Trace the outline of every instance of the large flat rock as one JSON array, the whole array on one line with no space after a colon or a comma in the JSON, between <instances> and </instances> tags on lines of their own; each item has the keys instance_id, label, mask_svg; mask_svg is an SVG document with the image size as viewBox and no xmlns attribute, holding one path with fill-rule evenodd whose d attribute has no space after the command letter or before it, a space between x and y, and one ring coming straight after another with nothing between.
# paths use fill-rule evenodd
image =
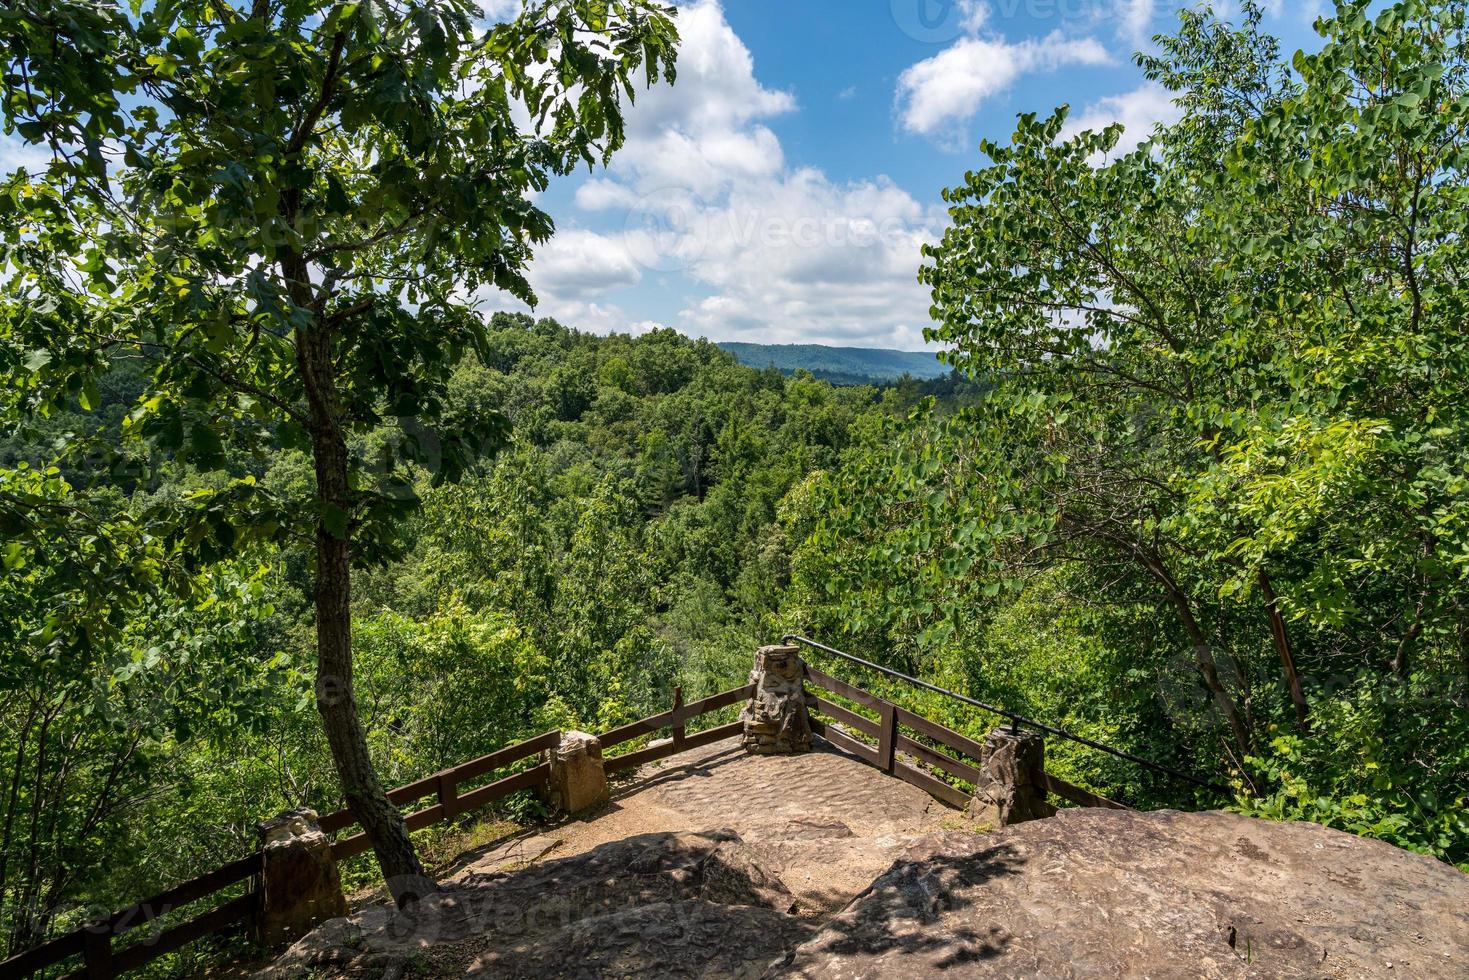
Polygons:
<instances>
[{"instance_id":1,"label":"large flat rock","mask_svg":"<svg viewBox=\"0 0 1469 980\"><path fill-rule=\"evenodd\" d=\"M1231 814L1068 810L1051 819L1014 826L993 834L939 833L914 842L900 860L769 976L853 980L894 976L1103 977L1381 977L1420 978L1469 977L1469 878L1448 865L1386 845L1305 823L1270 823Z\"/></svg>"},{"instance_id":2,"label":"large flat rock","mask_svg":"<svg viewBox=\"0 0 1469 980\"><path fill-rule=\"evenodd\" d=\"M816 922L790 914L796 900L776 876L755 863L738 836L727 831L642 834L508 872L469 872L444 885L444 889L405 912L380 905L324 924L295 944L259 976L263 978L474 976L488 978L679 977L756 977L815 928Z\"/></svg>"}]
</instances>

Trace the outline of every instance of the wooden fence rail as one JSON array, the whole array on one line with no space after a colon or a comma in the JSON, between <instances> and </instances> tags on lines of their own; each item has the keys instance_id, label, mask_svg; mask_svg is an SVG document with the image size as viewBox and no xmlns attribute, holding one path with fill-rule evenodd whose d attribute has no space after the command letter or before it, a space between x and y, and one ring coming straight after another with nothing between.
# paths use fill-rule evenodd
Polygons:
<instances>
[{"instance_id":1,"label":"wooden fence rail","mask_svg":"<svg viewBox=\"0 0 1469 980\"><path fill-rule=\"evenodd\" d=\"M263 856L257 852L169 889L157 895L0 962L0 980L25 977L79 955L85 966L65 978L111 978L135 969L206 936L253 926L261 912L258 879L263 867ZM551 731L388 791L389 801L405 807L431 796L435 802L404 816L409 831L418 830L480 808L521 790L547 785L552 767L547 761L465 791L461 786L559 746L562 732ZM669 728L673 739L606 760L606 772L617 772L738 734L741 726L736 722L689 735L684 730L689 720L750 698L755 686L745 685L685 705L678 689L671 710L628 724L599 737L605 749ZM201 901L248 880L250 888L243 894L141 942L119 949L113 947L117 938L192 902ZM332 847L333 858L339 862L370 850L367 834L360 833L337 840ZM323 814L318 823L325 833L340 833L358 823L349 808Z\"/></svg>"},{"instance_id":2,"label":"wooden fence rail","mask_svg":"<svg viewBox=\"0 0 1469 980\"><path fill-rule=\"evenodd\" d=\"M111 978L144 965L205 936L254 927L260 912L259 878L264 858L258 851L1 962L0 980L24 977L80 954L85 966L66 978ZM818 695L810 704L815 712L876 741L874 745L813 717L812 728L836 746L956 807L967 806L969 795L929 772L901 761L898 752L972 785L980 779L984 747L972 740L808 665L805 676L812 685L877 713L873 719ZM434 802L404 816L409 830L418 830L490 804L520 790L548 785L552 765L547 761L464 791L461 786L558 747L562 732L551 731L388 791L389 801L403 807L433 796ZM689 720L751 698L757 687L750 683L685 705L677 688L671 709L599 735L603 750L667 729L672 737L603 761L606 773L616 773L742 733L740 721L721 725L690 735L685 731ZM242 882L251 883L246 892L130 947L114 948L116 938L193 902L202 901ZM1127 809L1119 804L1046 774L1046 790L1078 805ZM334 842L332 856L339 861L364 853L371 846L365 834L359 833ZM348 808L322 815L318 824L325 833L340 833L358 822Z\"/></svg>"},{"instance_id":3,"label":"wooden fence rail","mask_svg":"<svg viewBox=\"0 0 1469 980\"><path fill-rule=\"evenodd\" d=\"M693 718L746 700L754 693L755 685L748 684L687 704L682 703L681 689L675 689L674 705L669 711L631 723L598 736L604 750L608 748L666 728L671 730L671 737L667 742L658 743L612 758L604 759L604 770L609 774L630 769L689 749L706 745L737 735L743 730L738 721L690 735L685 733L685 724Z\"/></svg>"},{"instance_id":4,"label":"wooden fence rail","mask_svg":"<svg viewBox=\"0 0 1469 980\"><path fill-rule=\"evenodd\" d=\"M815 712L877 741L874 745L814 718L812 728L834 745L958 808L967 806L984 764L984 746L973 740L840 679L806 665L806 680L816 687L878 713L875 720L817 695L810 704ZM1080 807L1129 808L1046 773L1044 778L1047 791ZM899 760L899 751L971 785L970 794L923 770ZM937 745L928 745L902 732L905 728ZM949 749L952 753L940 751L938 746Z\"/></svg>"},{"instance_id":5,"label":"wooden fence rail","mask_svg":"<svg viewBox=\"0 0 1469 980\"><path fill-rule=\"evenodd\" d=\"M198 939L254 925L260 910L258 879L263 867L263 856L258 852L215 869L111 915L0 962L0 980L24 977L81 954L84 967L66 978L110 978L141 967ZM458 786L560 745L561 732L551 731L390 791L387 798L400 807L434 794L437 802L404 817L409 830L417 830L484 806L520 790L546 784L551 768L545 762L460 794ZM208 898L248 880L250 888L241 895L141 942L115 950L114 940L187 904ZM333 857L339 861L366 852L371 846L365 834L357 834L333 843ZM321 830L334 834L357 823L349 809L339 809L320 818Z\"/></svg>"}]
</instances>

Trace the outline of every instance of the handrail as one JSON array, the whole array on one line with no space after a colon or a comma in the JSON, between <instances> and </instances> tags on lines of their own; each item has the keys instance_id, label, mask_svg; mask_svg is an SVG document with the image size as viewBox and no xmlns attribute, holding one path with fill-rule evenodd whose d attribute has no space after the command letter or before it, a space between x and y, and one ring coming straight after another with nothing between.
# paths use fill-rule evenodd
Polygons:
<instances>
[{"instance_id":1,"label":"handrail","mask_svg":"<svg viewBox=\"0 0 1469 980\"><path fill-rule=\"evenodd\" d=\"M111 939L148 922L182 904L206 898L230 885L259 874L262 859L258 852L186 882L97 922L78 928L0 962L0 977L23 976L79 954L89 957L87 970L110 976L136 968L192 940L228 926L253 913L258 896L255 890L162 933L147 945L111 950ZM545 762L460 794L458 785L558 746L562 732L550 731L388 791L389 801L401 806L429 796L438 797L433 804L403 817L410 831L420 829L547 781L551 767ZM669 744L653 746L606 760L609 774L735 735L742 727L738 722L687 735L683 723L750 697L755 685L748 684L684 705L681 690L676 688L672 710L637 721L601 736L606 748L669 726L675 735ZM371 848L365 832L336 840L331 849L336 860L345 860ZM325 833L338 833L358 823L350 808L323 814L317 823Z\"/></svg>"},{"instance_id":2,"label":"handrail","mask_svg":"<svg viewBox=\"0 0 1469 980\"><path fill-rule=\"evenodd\" d=\"M1009 710L983 702L861 658L797 634L790 633L782 637L782 643L797 643L832 655L913 685L998 715L1010 720L1013 728L1026 727L1050 734L1120 758L1226 796L1230 791L1219 784L1189 774L1173 768L1039 721Z\"/></svg>"}]
</instances>

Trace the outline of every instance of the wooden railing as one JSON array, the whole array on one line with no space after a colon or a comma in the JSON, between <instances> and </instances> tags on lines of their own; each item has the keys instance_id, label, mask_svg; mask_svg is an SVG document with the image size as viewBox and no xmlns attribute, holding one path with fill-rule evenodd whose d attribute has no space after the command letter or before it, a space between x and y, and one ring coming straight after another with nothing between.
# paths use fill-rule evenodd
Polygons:
<instances>
[{"instance_id":1,"label":"wooden railing","mask_svg":"<svg viewBox=\"0 0 1469 980\"><path fill-rule=\"evenodd\" d=\"M264 860L258 851L0 963L0 980L26 976L80 954L85 967L66 978L111 978L135 969L206 936L247 930L257 922L260 910L258 883ZM957 808L966 806L971 795L930 772L903 762L898 753L972 785L980 779L984 747L971 739L808 665L805 676L813 686L877 713L874 719L821 696L814 697L813 709L846 729L812 718L813 729L837 747ZM435 802L404 817L408 830L419 830L495 802L520 790L547 785L552 766L546 761L463 792L460 786L560 746L561 732L551 731L397 788L386 794L395 805L406 806L432 796ZM667 729L671 737L617 756L604 757L604 769L609 775L741 734L739 721L688 734L685 727L690 720L751 698L756 686L750 683L685 705L677 688L670 709L599 735L603 751ZM181 906L207 899L243 882L251 883L245 893L131 946L114 949L115 938L173 912ZM1122 809L1126 807L1046 774L1046 790L1079 805ZM366 834L360 833L335 841L331 853L339 861L364 853L371 846ZM357 823L351 811L343 808L320 817L322 831L337 834ZM871 737L875 745L853 736L849 730Z\"/></svg>"},{"instance_id":2,"label":"wooden railing","mask_svg":"<svg viewBox=\"0 0 1469 980\"><path fill-rule=\"evenodd\" d=\"M407 815L404 820L408 830L413 831L430 826L501 799L517 791L547 784L551 766L548 761L459 795L458 785L472 780L544 751L554 750L560 743L561 731L551 731L390 791L386 794L391 802L401 807L433 794L438 802ZM333 844L333 857L339 861L361 854L372 847L366 834L357 834ZM329 833L336 832L357 823L350 810L342 808L320 818L321 830Z\"/></svg>"},{"instance_id":3,"label":"wooden railing","mask_svg":"<svg viewBox=\"0 0 1469 980\"><path fill-rule=\"evenodd\" d=\"M256 922L260 908L258 878L263 866L263 856L258 852L193 879L143 901L0 962L0 979L27 976L81 954L84 967L66 978L110 978L141 967L200 938L249 928ZM561 732L551 731L388 792L389 800L402 807L434 794L437 802L404 817L409 830L421 829L492 803L520 790L546 784L551 766L545 762L460 794L458 786L560 745ZM187 921L130 946L114 950L114 939L189 904L206 899L243 882L251 882L246 892ZM371 845L364 833L337 840L332 849L334 858L341 860L366 852ZM350 810L341 809L320 818L321 830L333 834L357 823Z\"/></svg>"},{"instance_id":4,"label":"wooden railing","mask_svg":"<svg viewBox=\"0 0 1469 980\"><path fill-rule=\"evenodd\" d=\"M686 722L696 717L750 699L756 687L750 683L688 704L683 704L681 688L675 688L673 704L669 711L622 726L598 736L603 751L642 736L669 728L672 736L665 742L656 742L646 747L611 758L604 757L604 769L609 774L629 769L694 748L714 743L741 733L742 725L738 721L689 735L685 731Z\"/></svg>"},{"instance_id":5,"label":"wooden railing","mask_svg":"<svg viewBox=\"0 0 1469 980\"><path fill-rule=\"evenodd\" d=\"M984 748L979 743L851 684L806 665L806 680L813 686L874 711L878 717L870 718L819 695L814 698L813 710L846 728L874 739L875 744L857 738L845 730L812 718L813 729L835 746L955 807L966 807L981 776ZM1123 809L1127 807L1046 773L1045 790L1078 806ZM899 759L899 752L971 785L968 793L925 770L910 765ZM908 730L936 745L924 744L903 731ZM941 751L939 747L950 749L953 754Z\"/></svg>"}]
</instances>

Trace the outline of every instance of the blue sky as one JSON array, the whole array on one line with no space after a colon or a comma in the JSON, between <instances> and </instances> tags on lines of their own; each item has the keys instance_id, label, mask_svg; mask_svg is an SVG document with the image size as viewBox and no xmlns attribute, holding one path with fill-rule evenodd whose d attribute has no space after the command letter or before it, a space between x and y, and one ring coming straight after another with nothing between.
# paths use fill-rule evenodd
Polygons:
<instances>
[{"instance_id":1,"label":"blue sky","mask_svg":"<svg viewBox=\"0 0 1469 980\"><path fill-rule=\"evenodd\" d=\"M1175 112L1166 93L1146 82L1131 57L1175 23L1179 0L680 0L678 19L682 36L678 84L643 92L628 116L629 139L608 170L560 179L539 200L557 221L558 233L538 254L530 273L541 302L536 312L585 330L636 332L667 325L692 336L771 343L806 342L920 349L930 300L916 280L921 244L939 239L946 221L939 192L980 162L979 138L1007 139L1017 113L1071 104L1073 126L1096 128L1121 120L1135 140ZM1290 50L1318 43L1309 25L1325 6L1323 0L1270 0L1267 26ZM46 154L0 134L0 169L44 165ZM524 308L505 294L489 291L476 297L486 311ZM513 14L522 0L481 0L490 18Z\"/></svg>"},{"instance_id":2,"label":"blue sky","mask_svg":"<svg viewBox=\"0 0 1469 980\"><path fill-rule=\"evenodd\" d=\"M1118 119L1136 139L1176 112L1165 92L1144 80L1131 55L1174 24L1179 3L1159 0L701 0L680 4L681 49L678 85L644 94L630 114L630 141L607 171L574 176L554 186L540 201L557 220L558 235L538 256L531 273L542 303L537 312L586 330L639 332L661 324L711 339L781 343L804 342L921 349L929 298L916 281L920 245L943 234L941 190L979 162L978 139L1008 137L1017 113L1071 104L1073 125L1097 128ZM1276 0L1266 25L1291 49L1316 43L1310 26L1322 5ZM509 298L488 294L486 308L516 309Z\"/></svg>"}]
</instances>

